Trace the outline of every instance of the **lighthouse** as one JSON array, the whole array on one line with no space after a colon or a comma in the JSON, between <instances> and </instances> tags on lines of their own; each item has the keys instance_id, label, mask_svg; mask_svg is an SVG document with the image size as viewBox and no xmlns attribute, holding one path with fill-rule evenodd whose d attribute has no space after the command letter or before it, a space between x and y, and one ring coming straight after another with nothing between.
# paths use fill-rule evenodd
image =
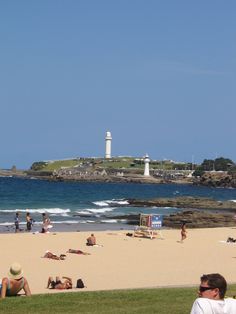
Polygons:
<instances>
[{"instance_id":1,"label":"lighthouse","mask_svg":"<svg viewBox=\"0 0 236 314\"><path fill-rule=\"evenodd\" d=\"M112 142L111 132L107 131L106 134L105 141L106 145L105 152L105 158L111 158L111 140Z\"/></svg>"},{"instance_id":2,"label":"lighthouse","mask_svg":"<svg viewBox=\"0 0 236 314\"><path fill-rule=\"evenodd\" d=\"M144 158L144 176L150 176L149 169L149 164L150 160L148 154L146 154Z\"/></svg>"}]
</instances>

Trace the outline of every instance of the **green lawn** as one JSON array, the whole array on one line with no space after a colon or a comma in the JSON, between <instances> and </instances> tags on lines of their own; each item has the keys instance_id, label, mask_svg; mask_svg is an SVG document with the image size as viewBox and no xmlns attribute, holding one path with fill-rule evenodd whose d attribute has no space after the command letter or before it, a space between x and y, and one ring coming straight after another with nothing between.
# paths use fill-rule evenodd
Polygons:
<instances>
[{"instance_id":1,"label":"green lawn","mask_svg":"<svg viewBox=\"0 0 236 314\"><path fill-rule=\"evenodd\" d=\"M14 297L1 300L0 313L18 313L22 314L27 313L55 313L99 313L97 314L108 313L114 314L119 313L142 313L147 314L151 313L166 314L189 314L193 302L196 297L196 288L164 288L162 289L149 289L127 290L106 291L98 292L82 292L82 291L67 293L36 295L29 298L27 297ZM236 294L236 285L229 286L228 295L229 296Z\"/></svg>"}]
</instances>

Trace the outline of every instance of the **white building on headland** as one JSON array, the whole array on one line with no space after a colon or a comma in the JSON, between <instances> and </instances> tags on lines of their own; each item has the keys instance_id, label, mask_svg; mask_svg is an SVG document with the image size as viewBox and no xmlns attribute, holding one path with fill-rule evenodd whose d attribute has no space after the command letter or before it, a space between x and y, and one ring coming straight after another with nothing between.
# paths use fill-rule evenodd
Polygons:
<instances>
[{"instance_id":1,"label":"white building on headland","mask_svg":"<svg viewBox=\"0 0 236 314\"><path fill-rule=\"evenodd\" d=\"M105 141L106 145L105 152L105 158L111 158L111 140L112 142L111 132L107 131L106 134Z\"/></svg>"},{"instance_id":2,"label":"white building on headland","mask_svg":"<svg viewBox=\"0 0 236 314\"><path fill-rule=\"evenodd\" d=\"M149 168L149 164L150 160L148 154L146 154L144 158L144 165L145 163L144 168L144 176L150 176Z\"/></svg>"}]
</instances>

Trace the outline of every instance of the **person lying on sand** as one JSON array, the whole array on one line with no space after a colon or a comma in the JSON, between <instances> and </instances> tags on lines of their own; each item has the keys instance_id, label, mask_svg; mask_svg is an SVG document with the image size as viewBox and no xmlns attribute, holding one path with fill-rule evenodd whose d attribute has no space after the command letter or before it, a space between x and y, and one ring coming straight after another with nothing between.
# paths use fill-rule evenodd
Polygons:
<instances>
[{"instance_id":1,"label":"person lying on sand","mask_svg":"<svg viewBox=\"0 0 236 314\"><path fill-rule=\"evenodd\" d=\"M46 251L44 256L42 257L56 260L65 260L66 256L65 254L60 254L60 256L58 256L55 254L49 251Z\"/></svg>"},{"instance_id":2,"label":"person lying on sand","mask_svg":"<svg viewBox=\"0 0 236 314\"><path fill-rule=\"evenodd\" d=\"M53 277L50 276L48 279L47 288L52 289L61 289L59 290L68 289L72 289L72 279L68 277L65 276L61 277L65 279L63 282L58 275L56 278L54 282Z\"/></svg>"},{"instance_id":3,"label":"person lying on sand","mask_svg":"<svg viewBox=\"0 0 236 314\"><path fill-rule=\"evenodd\" d=\"M80 250L72 249L70 249L66 252L69 253L79 254L86 255L92 255L90 253L84 252Z\"/></svg>"},{"instance_id":4,"label":"person lying on sand","mask_svg":"<svg viewBox=\"0 0 236 314\"><path fill-rule=\"evenodd\" d=\"M7 296L15 296L23 289L25 293L26 296L31 296L31 292L27 281L25 277L23 277L23 271L21 267L18 263L13 263L10 268L9 272L8 273L8 277L3 278L1 283L0 286L1 298L5 298Z\"/></svg>"}]
</instances>

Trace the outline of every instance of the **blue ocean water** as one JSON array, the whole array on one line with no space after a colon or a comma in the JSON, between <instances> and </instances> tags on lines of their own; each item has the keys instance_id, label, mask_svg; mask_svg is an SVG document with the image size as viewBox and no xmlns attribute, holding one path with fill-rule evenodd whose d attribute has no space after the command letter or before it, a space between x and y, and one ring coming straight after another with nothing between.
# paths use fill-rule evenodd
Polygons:
<instances>
[{"instance_id":1,"label":"blue ocean water","mask_svg":"<svg viewBox=\"0 0 236 314\"><path fill-rule=\"evenodd\" d=\"M20 222L25 224L25 212L30 212L36 224L41 224L42 217L42 213L45 212L49 215L53 224L110 224L126 223L116 218L116 215L138 213L154 213L166 215L181 210L174 208L140 208L130 207L127 200L131 198L144 199L163 197L190 196L210 197L219 200L236 200L236 189L213 188L189 185L163 184L101 183L77 182L52 182L34 179L26 179L6 177L0 177L0 226L13 225L14 221L15 212L20 212Z\"/></svg>"}]
</instances>

